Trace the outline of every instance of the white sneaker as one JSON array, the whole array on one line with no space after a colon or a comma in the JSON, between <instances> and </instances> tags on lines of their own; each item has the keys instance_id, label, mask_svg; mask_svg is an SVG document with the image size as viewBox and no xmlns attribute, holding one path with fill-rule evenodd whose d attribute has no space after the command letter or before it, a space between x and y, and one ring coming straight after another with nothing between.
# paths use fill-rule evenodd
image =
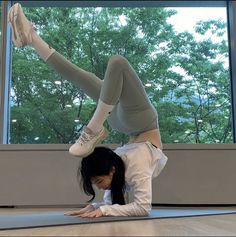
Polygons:
<instances>
[{"instance_id":1,"label":"white sneaker","mask_svg":"<svg viewBox=\"0 0 236 237\"><path fill-rule=\"evenodd\" d=\"M28 20L24 14L20 4L19 3L15 3L10 9L8 15L8 22L9 22L12 29L12 40L16 47L20 48L31 43L32 43L32 33L34 29L33 24Z\"/></svg>"},{"instance_id":2,"label":"white sneaker","mask_svg":"<svg viewBox=\"0 0 236 237\"><path fill-rule=\"evenodd\" d=\"M87 156L93 152L97 144L101 143L108 135L108 133L107 129L103 127L99 133L95 134L87 127L85 126L83 129L79 138L76 142L75 144L74 144L70 147L69 152L72 155L81 157L85 157Z\"/></svg>"}]
</instances>

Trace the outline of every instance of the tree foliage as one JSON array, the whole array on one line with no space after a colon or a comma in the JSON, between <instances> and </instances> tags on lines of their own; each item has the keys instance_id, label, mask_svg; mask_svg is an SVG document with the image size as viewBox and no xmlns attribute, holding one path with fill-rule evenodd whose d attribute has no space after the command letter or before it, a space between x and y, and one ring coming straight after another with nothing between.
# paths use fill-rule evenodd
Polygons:
<instances>
[{"instance_id":1,"label":"tree foliage","mask_svg":"<svg viewBox=\"0 0 236 237\"><path fill-rule=\"evenodd\" d=\"M228 56L228 44L222 37L226 29L226 23L219 20L212 20L205 22L198 22L195 28L196 34L203 36L203 40L198 40L189 32L176 32L168 22L168 18L175 14L175 11L162 8L29 8L25 11L29 19L35 24L37 31L45 41L72 62L85 70L95 73L99 78L103 79L105 73L108 60L113 54L120 54L127 58L137 72L145 86L148 82L152 87L145 87L148 95L158 112L163 143L199 143L232 142L231 112L229 70L225 62ZM88 123L96 105L76 86L69 81L65 80L40 59L32 47L28 46L22 49L13 48L11 108L11 119L18 120L11 124L10 143L71 143L75 141L82 126ZM113 143L123 143L127 141L128 137L110 129L110 137L104 142ZM61 83L55 85L56 81Z\"/></svg>"}]
</instances>

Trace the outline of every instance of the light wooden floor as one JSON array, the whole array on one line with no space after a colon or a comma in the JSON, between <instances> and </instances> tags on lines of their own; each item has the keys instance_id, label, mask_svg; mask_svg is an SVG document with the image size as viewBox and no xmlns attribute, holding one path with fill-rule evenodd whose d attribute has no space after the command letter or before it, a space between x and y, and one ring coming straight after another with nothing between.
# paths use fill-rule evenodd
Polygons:
<instances>
[{"instance_id":1,"label":"light wooden floor","mask_svg":"<svg viewBox=\"0 0 236 237\"><path fill-rule=\"evenodd\" d=\"M140 221L132 221L101 223L86 224L50 227L25 229L0 231L0 236L236 236L236 214L230 214L228 215L204 216L200 217L178 218L159 219ZM60 211L75 210L75 208L29 208L24 209L20 208L8 209L4 208L0 209L0 213L10 215L35 212L50 211Z\"/></svg>"}]
</instances>

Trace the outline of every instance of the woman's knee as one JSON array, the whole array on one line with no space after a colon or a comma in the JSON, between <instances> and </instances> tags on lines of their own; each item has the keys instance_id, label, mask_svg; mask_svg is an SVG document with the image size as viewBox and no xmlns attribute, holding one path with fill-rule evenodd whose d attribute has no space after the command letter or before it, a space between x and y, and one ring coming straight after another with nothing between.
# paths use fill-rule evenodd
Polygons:
<instances>
[{"instance_id":1,"label":"woman's knee","mask_svg":"<svg viewBox=\"0 0 236 237\"><path fill-rule=\"evenodd\" d=\"M119 66L121 67L126 65L128 61L127 60L126 58L120 55L115 55L111 56L108 62L108 65L111 66L115 66L115 67Z\"/></svg>"}]
</instances>

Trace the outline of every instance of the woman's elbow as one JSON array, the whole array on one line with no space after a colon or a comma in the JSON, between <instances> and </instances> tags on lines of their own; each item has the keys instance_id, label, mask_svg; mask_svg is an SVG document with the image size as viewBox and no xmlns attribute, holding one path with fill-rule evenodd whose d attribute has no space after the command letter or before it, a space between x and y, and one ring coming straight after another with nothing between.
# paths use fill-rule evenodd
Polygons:
<instances>
[{"instance_id":1,"label":"woman's elbow","mask_svg":"<svg viewBox=\"0 0 236 237\"><path fill-rule=\"evenodd\" d=\"M148 216L150 214L151 210L151 205L140 205L139 207L138 216Z\"/></svg>"}]
</instances>

